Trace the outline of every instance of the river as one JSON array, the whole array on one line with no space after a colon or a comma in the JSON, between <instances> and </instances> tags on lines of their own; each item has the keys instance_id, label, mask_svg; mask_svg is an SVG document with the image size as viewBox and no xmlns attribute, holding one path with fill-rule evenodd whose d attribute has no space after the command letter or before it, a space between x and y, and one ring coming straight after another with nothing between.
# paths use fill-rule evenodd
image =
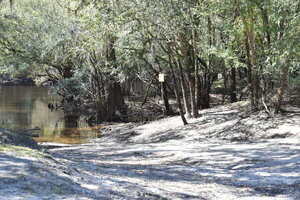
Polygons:
<instances>
[{"instance_id":1,"label":"river","mask_svg":"<svg viewBox=\"0 0 300 200\"><path fill-rule=\"evenodd\" d=\"M22 131L20 130L29 130L39 135L34 139L39 142L51 142L71 144L85 143L88 139L97 137L99 135L97 127L90 127L83 120L79 120L75 123L66 122L66 116L62 110L51 110L47 107L49 103L54 103L59 101L59 97L52 95L48 89L44 88L24 86L2 86L0 89L0 127L5 128Z\"/></svg>"}]
</instances>

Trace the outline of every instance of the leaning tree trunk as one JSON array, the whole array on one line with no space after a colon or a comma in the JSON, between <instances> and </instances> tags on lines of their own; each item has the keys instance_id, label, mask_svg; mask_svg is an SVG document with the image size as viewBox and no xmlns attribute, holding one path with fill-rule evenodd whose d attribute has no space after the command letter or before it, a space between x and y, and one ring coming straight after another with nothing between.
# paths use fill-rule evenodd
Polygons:
<instances>
[{"instance_id":1,"label":"leaning tree trunk","mask_svg":"<svg viewBox=\"0 0 300 200\"><path fill-rule=\"evenodd\" d=\"M169 58L169 65L172 73L173 83L174 92L176 97L176 99L178 106L179 111L182 121L184 125L187 125L188 123L184 115L183 108L182 109L181 99L179 95L179 91L174 70L171 60L170 56Z\"/></svg>"},{"instance_id":2,"label":"leaning tree trunk","mask_svg":"<svg viewBox=\"0 0 300 200\"><path fill-rule=\"evenodd\" d=\"M184 104L185 110L186 118L191 118L191 113L188 97L188 93L185 80L183 72L182 66L180 62L181 61L178 61L178 65L180 73L180 80L182 92Z\"/></svg>"}]
</instances>

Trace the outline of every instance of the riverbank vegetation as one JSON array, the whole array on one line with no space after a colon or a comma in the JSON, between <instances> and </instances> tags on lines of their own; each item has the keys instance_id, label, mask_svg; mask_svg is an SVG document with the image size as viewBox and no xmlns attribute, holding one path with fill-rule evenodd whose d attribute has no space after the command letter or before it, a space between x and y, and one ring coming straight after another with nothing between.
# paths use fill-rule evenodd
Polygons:
<instances>
[{"instance_id":1,"label":"riverbank vegetation","mask_svg":"<svg viewBox=\"0 0 300 200\"><path fill-rule=\"evenodd\" d=\"M264 1L234 0L213 1L209 0L197 1L157 0L93 1L89 0L37 1L32 0L14 1L1 0L0 5L0 73L8 75L31 77L41 84L48 83L56 93L63 97L62 106L68 113L80 108L91 111L95 117L90 118L91 121L99 121L126 120L128 109L124 96L139 95L146 102L149 96L161 95L163 111L166 116L179 112L184 124L188 123L187 118L198 118L198 110L211 107L211 93L223 94L223 101L235 102L244 99L248 99L252 110L264 110L271 116L282 111L282 103L290 88L299 85L300 29L300 2L292 0L268 0ZM176 109L170 105L169 99L176 99ZM159 74L165 74L164 82L159 82L158 78Z\"/></svg>"}]
</instances>

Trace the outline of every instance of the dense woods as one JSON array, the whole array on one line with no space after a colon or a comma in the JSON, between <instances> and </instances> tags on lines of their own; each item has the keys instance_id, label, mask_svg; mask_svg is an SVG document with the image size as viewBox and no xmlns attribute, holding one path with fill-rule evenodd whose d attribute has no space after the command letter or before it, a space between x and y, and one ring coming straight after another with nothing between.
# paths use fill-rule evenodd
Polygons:
<instances>
[{"instance_id":1,"label":"dense woods","mask_svg":"<svg viewBox=\"0 0 300 200\"><path fill-rule=\"evenodd\" d=\"M181 1L175 0L112 0L106 1L96 0L66 0L60 1L34 0L12 1L0 0L0 74L4 75L33 77L38 83L48 82L58 94L63 97L63 105L72 105L71 110L80 106L93 107L96 111L98 121L119 119L126 115L127 107L124 100L125 90L124 83L139 81L145 86L145 100L147 95L162 94L165 115L176 112L169 104L169 98L176 98L178 109L184 123L188 123L186 118L198 117L198 110L210 107L210 93L223 93L229 102L233 102L244 99L249 99L252 110L264 110L271 116L281 111L281 105L290 86L295 86L300 83L300 2L292 0L201 0L195 1L185 0ZM158 78L160 73L166 74L165 82L159 83ZM132 96L134 91L129 90Z\"/></svg>"}]
</instances>

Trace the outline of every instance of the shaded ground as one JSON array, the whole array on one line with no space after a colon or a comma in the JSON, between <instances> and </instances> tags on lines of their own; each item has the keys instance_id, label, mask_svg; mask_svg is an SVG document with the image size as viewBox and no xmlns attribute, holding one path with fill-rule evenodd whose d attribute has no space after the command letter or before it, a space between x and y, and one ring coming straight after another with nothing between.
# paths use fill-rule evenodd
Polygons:
<instances>
[{"instance_id":1,"label":"shaded ground","mask_svg":"<svg viewBox=\"0 0 300 200\"><path fill-rule=\"evenodd\" d=\"M0 150L0 199L166 199L264 199L300 199L300 114L296 108L291 108L295 112L273 118L269 118L262 113L247 116L238 114L239 105L234 104L229 107L224 106L202 111L200 119L190 120L189 126L183 126L179 117L173 117L138 126L134 124L124 124L116 125L103 129L103 137L84 145L66 146L49 146L49 154L34 157L26 155L17 155L16 151Z\"/></svg>"},{"instance_id":2,"label":"shaded ground","mask_svg":"<svg viewBox=\"0 0 300 200\"><path fill-rule=\"evenodd\" d=\"M6 129L0 128L0 145L2 144L6 144L22 146L31 148L36 149L38 149L38 144L33 140L25 133L17 133Z\"/></svg>"}]
</instances>

